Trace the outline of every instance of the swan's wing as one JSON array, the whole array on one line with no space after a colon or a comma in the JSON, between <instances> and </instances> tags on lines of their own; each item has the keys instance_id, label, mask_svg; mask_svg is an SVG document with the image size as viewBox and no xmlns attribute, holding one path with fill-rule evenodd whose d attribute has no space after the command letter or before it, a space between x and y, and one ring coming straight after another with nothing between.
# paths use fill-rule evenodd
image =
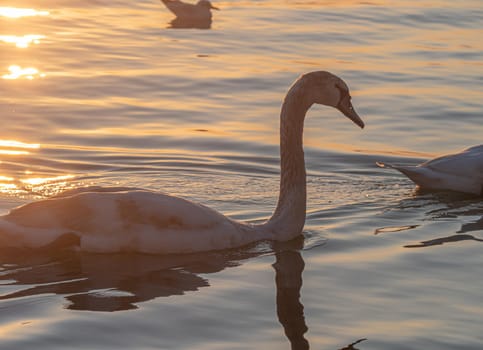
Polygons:
<instances>
[{"instance_id":1,"label":"swan's wing","mask_svg":"<svg viewBox=\"0 0 483 350\"><path fill-rule=\"evenodd\" d=\"M91 192L123 192L130 191L141 190L140 188L128 187L110 187L92 186L89 186L85 187L81 187L64 191L58 194L51 197L49 198L54 198L67 197L75 195L82 193Z\"/></svg>"},{"instance_id":2,"label":"swan's wing","mask_svg":"<svg viewBox=\"0 0 483 350\"><path fill-rule=\"evenodd\" d=\"M66 234L76 234L80 240L80 248L84 250L105 252L134 251L160 253L186 252L224 248L231 243L225 241L233 238L234 222L208 207L179 198L159 193L144 191L128 191L126 192L86 192L34 202L14 209L8 214L0 218L0 244L11 246L28 247L40 247L48 245Z\"/></svg>"}]
</instances>

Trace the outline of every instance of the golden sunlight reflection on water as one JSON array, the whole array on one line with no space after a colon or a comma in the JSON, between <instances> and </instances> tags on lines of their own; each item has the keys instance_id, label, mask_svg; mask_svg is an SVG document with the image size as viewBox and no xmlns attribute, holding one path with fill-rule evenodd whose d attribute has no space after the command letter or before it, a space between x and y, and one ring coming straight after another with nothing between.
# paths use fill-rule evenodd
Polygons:
<instances>
[{"instance_id":1,"label":"golden sunlight reflection on water","mask_svg":"<svg viewBox=\"0 0 483 350\"><path fill-rule=\"evenodd\" d=\"M20 192L21 192L18 188L16 184L10 183L6 183L0 182L0 193L4 194L8 194L12 195L17 194Z\"/></svg>"},{"instance_id":2,"label":"golden sunlight reflection on water","mask_svg":"<svg viewBox=\"0 0 483 350\"><path fill-rule=\"evenodd\" d=\"M59 176L51 177L41 178L43 177L31 178L22 179L19 181L25 184L30 185L34 185L38 186L39 185L43 185L48 183L62 181L71 179L75 177L74 175L63 175Z\"/></svg>"},{"instance_id":3,"label":"golden sunlight reflection on water","mask_svg":"<svg viewBox=\"0 0 483 350\"><path fill-rule=\"evenodd\" d=\"M23 68L17 65L12 65L8 67L8 69L9 73L2 75L2 78L5 79L9 80L13 80L21 78L25 78L29 80L32 80L39 77L42 78L46 76L45 73L40 73L38 69L33 67L27 67Z\"/></svg>"},{"instance_id":4,"label":"golden sunlight reflection on water","mask_svg":"<svg viewBox=\"0 0 483 350\"><path fill-rule=\"evenodd\" d=\"M0 155L26 155L30 153L31 152L26 151L14 150L0 150Z\"/></svg>"},{"instance_id":5,"label":"golden sunlight reflection on water","mask_svg":"<svg viewBox=\"0 0 483 350\"><path fill-rule=\"evenodd\" d=\"M43 197L44 194L49 196L58 194L73 186L69 181L75 178L75 175L59 175L61 176L47 177L29 177L21 179L17 179L7 176L0 176L0 193L10 195L28 194L42 195Z\"/></svg>"},{"instance_id":6,"label":"golden sunlight reflection on water","mask_svg":"<svg viewBox=\"0 0 483 350\"><path fill-rule=\"evenodd\" d=\"M31 17L32 16L47 16L50 14L48 11L44 11L27 8L5 7L0 7L0 16L11 18Z\"/></svg>"},{"instance_id":7,"label":"golden sunlight reflection on water","mask_svg":"<svg viewBox=\"0 0 483 350\"><path fill-rule=\"evenodd\" d=\"M0 140L0 155L5 156L21 156L30 154L32 150L40 149L40 144L31 143L27 143L15 140ZM11 176L4 175L0 175L0 193L12 194L17 194L22 191L19 185L23 180L18 181L15 177ZM2 164L2 160L0 158L0 165ZM27 171L25 174L30 175Z\"/></svg>"},{"instance_id":8,"label":"golden sunlight reflection on water","mask_svg":"<svg viewBox=\"0 0 483 350\"><path fill-rule=\"evenodd\" d=\"M32 44L39 44L41 39L45 38L46 37L42 35L31 34L27 35L20 36L14 35L0 35L0 41L7 43L15 44L16 47L21 48L27 48Z\"/></svg>"},{"instance_id":9,"label":"golden sunlight reflection on water","mask_svg":"<svg viewBox=\"0 0 483 350\"><path fill-rule=\"evenodd\" d=\"M10 195L15 195L30 194L41 195L45 194L52 195L58 194L73 185L69 182L77 176L72 174L66 174L52 175L51 173L37 172L26 169L9 173L8 164L12 164L10 159L15 159L16 156L25 156L40 149L41 145L37 143L29 143L16 140L0 140L0 156L5 156L0 159L0 165L4 165L1 169L2 173L0 176L0 193Z\"/></svg>"},{"instance_id":10,"label":"golden sunlight reflection on water","mask_svg":"<svg viewBox=\"0 0 483 350\"><path fill-rule=\"evenodd\" d=\"M20 141L12 140L0 140L0 147L20 148L25 149L36 149L40 148L40 144L30 143L25 143Z\"/></svg>"},{"instance_id":11,"label":"golden sunlight reflection on water","mask_svg":"<svg viewBox=\"0 0 483 350\"><path fill-rule=\"evenodd\" d=\"M30 144L18 141L12 140L0 140L0 155L26 155L30 153L30 151L28 150L38 149L40 148L40 144Z\"/></svg>"}]
</instances>

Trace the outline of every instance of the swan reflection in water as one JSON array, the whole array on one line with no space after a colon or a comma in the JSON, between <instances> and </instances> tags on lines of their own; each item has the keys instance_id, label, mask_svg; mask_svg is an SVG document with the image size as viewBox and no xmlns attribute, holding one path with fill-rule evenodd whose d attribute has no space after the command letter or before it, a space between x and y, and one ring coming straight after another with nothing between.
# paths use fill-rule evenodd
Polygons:
<instances>
[{"instance_id":1,"label":"swan reflection in water","mask_svg":"<svg viewBox=\"0 0 483 350\"><path fill-rule=\"evenodd\" d=\"M69 301L67 309L98 311L118 311L138 308L137 304L157 298L175 295L182 295L186 292L196 291L203 287L209 286L209 282L198 275L219 272L226 268L240 265L242 261L261 254L255 250L238 250L190 254L170 255L154 255L130 253L120 254L101 254L79 253L65 250L44 251L20 250L1 252L2 257L0 261L3 270L0 275L0 280L14 280L12 284L20 286L17 291L8 294L0 295L0 300L50 293L62 295ZM32 286L26 289L20 289L23 285Z\"/></svg>"},{"instance_id":2,"label":"swan reflection in water","mask_svg":"<svg viewBox=\"0 0 483 350\"><path fill-rule=\"evenodd\" d=\"M62 295L69 302L65 305L66 309L110 312L134 309L138 308L138 304L157 298L193 292L210 285L208 280L199 275L219 272L227 268L241 265L245 260L268 254L275 254L275 263L272 265L275 271L277 316L293 350L309 350L309 342L304 337L308 329L304 315L304 307L300 301L300 294L303 282L302 275L305 264L300 251L303 247L304 238L300 236L292 241L273 243L272 250L259 244L237 249L204 253L171 255L121 254L100 254L78 253L70 251L53 251L11 250L0 252L0 300L4 300L44 294L53 294ZM357 350L354 346L365 338L342 348L346 350ZM9 293L2 293L2 286L8 286ZM13 287L18 287L16 291L11 291Z\"/></svg>"},{"instance_id":3,"label":"swan reflection in water","mask_svg":"<svg viewBox=\"0 0 483 350\"><path fill-rule=\"evenodd\" d=\"M302 285L302 274L305 264L300 251L303 247L303 239L296 239L289 242L274 242L274 246L276 261L273 265L275 271L277 316L279 321L283 327L285 334L289 340L293 350L302 350L309 349L309 344L304 335L308 330L305 320L304 313L304 308L300 301L300 293Z\"/></svg>"},{"instance_id":4,"label":"swan reflection in water","mask_svg":"<svg viewBox=\"0 0 483 350\"><path fill-rule=\"evenodd\" d=\"M422 241L418 244L412 244L406 245L403 247L408 248L417 248L428 247L438 245L442 245L446 243L457 242L462 241L471 240L479 242L483 242L483 239L480 239L468 234L455 234L457 235L453 235L424 241Z\"/></svg>"},{"instance_id":5,"label":"swan reflection in water","mask_svg":"<svg viewBox=\"0 0 483 350\"><path fill-rule=\"evenodd\" d=\"M418 190L413 198L405 199L398 204L397 210L414 209L425 210L424 216L424 220L434 221L440 219L446 220L449 217L457 219L471 217L480 217L475 221L467 222L462 224L460 229L453 234L443 236L420 241L421 242L403 245L406 248L420 248L436 246L464 241L483 242L483 210L483 203L481 199L454 192L449 192L429 193L423 190ZM411 230L419 228L422 225L416 224L410 225L392 226L376 228L373 234L377 235L383 233L392 233ZM467 233L474 231L481 234L474 235Z\"/></svg>"}]
</instances>

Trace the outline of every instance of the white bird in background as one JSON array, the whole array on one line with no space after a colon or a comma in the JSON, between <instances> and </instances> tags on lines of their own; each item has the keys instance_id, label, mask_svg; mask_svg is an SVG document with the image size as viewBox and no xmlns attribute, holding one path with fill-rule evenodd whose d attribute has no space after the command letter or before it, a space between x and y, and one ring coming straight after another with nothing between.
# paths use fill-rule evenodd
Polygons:
<instances>
[{"instance_id":1,"label":"white bird in background","mask_svg":"<svg viewBox=\"0 0 483 350\"><path fill-rule=\"evenodd\" d=\"M415 166L403 166L383 163L381 162L375 163L381 167L386 167L396 169L405 175L423 189L438 190L448 190L478 195L483 196L483 145L479 145L467 149L459 153L442 156Z\"/></svg>"},{"instance_id":2,"label":"white bird in background","mask_svg":"<svg viewBox=\"0 0 483 350\"><path fill-rule=\"evenodd\" d=\"M206 206L161 193L129 188L80 188L49 199L33 202L17 208L0 218L0 246L36 247L55 246L60 242L75 242L81 251L102 252L114 252L131 251L149 253L186 253L231 248L245 245L260 240L273 240L286 241L294 238L302 233L306 217L306 175L303 146L303 128L306 112L315 103L336 108L361 128L365 125L353 108L348 88L344 81L331 73L320 71L302 75L290 88L283 102L280 117L280 140L281 174L279 200L272 217L262 224L249 224L235 221Z\"/></svg>"},{"instance_id":3,"label":"white bird in background","mask_svg":"<svg viewBox=\"0 0 483 350\"><path fill-rule=\"evenodd\" d=\"M207 20L211 20L212 16L211 10L218 10L220 9L212 5L210 1L206 0L200 0L195 4L191 4L183 2L179 0L161 0L165 5L177 18L185 20L201 20L199 21Z\"/></svg>"}]
</instances>

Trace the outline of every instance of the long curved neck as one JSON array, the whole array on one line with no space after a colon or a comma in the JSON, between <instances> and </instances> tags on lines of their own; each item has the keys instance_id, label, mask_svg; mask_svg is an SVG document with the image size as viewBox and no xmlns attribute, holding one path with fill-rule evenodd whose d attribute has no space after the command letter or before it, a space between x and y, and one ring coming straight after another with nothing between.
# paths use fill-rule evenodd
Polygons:
<instances>
[{"instance_id":1,"label":"long curved neck","mask_svg":"<svg viewBox=\"0 0 483 350\"><path fill-rule=\"evenodd\" d=\"M313 103L304 88L303 80L298 80L291 88L287 94L282 106L280 118L280 146L281 168L280 192L277 206L272 216L264 225L268 229L273 232L275 239L289 239L298 235L302 232L305 223L306 207L306 176L303 145L303 129L305 116L308 110Z\"/></svg>"}]
</instances>

